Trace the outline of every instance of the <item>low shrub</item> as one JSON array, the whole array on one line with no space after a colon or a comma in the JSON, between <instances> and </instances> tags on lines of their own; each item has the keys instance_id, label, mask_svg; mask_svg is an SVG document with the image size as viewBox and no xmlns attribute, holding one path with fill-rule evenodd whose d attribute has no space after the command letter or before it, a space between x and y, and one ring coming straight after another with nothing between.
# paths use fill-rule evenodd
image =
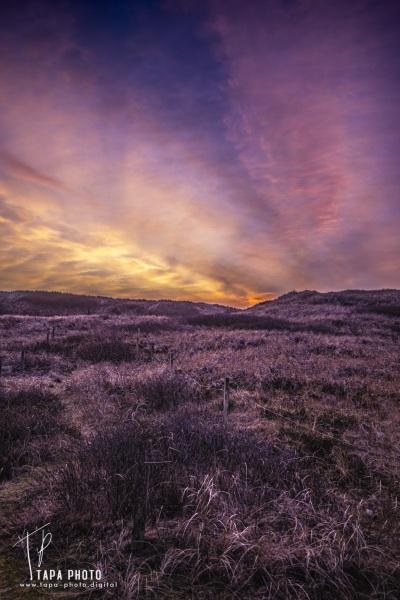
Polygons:
<instances>
[{"instance_id":1,"label":"low shrub","mask_svg":"<svg viewBox=\"0 0 400 600\"><path fill-rule=\"evenodd\" d=\"M319 414L316 419L316 424L317 428L323 430L332 431L338 433L349 428L355 427L358 423L357 418L353 415L347 415L342 413L330 411L326 411Z\"/></svg>"},{"instance_id":2,"label":"low shrub","mask_svg":"<svg viewBox=\"0 0 400 600\"><path fill-rule=\"evenodd\" d=\"M60 419L62 408L57 397L49 392L45 393L36 388L32 388L14 392L0 392L0 481L10 479L18 468L27 465L37 465L51 457L51 440L60 430Z\"/></svg>"},{"instance_id":3,"label":"low shrub","mask_svg":"<svg viewBox=\"0 0 400 600\"><path fill-rule=\"evenodd\" d=\"M338 333L337 329L331 326L321 322L317 322L306 324L277 318L268 316L263 316L248 314L216 314L212 315L203 315L194 317L187 319L187 323L194 326L217 327L222 327L237 330L266 330L289 331L300 331L321 334L334 334Z\"/></svg>"},{"instance_id":4,"label":"low shrub","mask_svg":"<svg viewBox=\"0 0 400 600\"><path fill-rule=\"evenodd\" d=\"M350 394L350 389L348 381L341 382L325 380L325 381L320 382L320 387L322 394L331 395L338 397L336 398L344 399L348 398L349 392ZM316 386L318 388L318 381Z\"/></svg>"},{"instance_id":5,"label":"low shrub","mask_svg":"<svg viewBox=\"0 0 400 600\"><path fill-rule=\"evenodd\" d=\"M82 344L77 347L76 352L77 357L93 363L110 362L117 364L123 362L128 362L136 359L136 354L135 347L131 344L117 340L100 341L96 340L92 340Z\"/></svg>"},{"instance_id":6,"label":"low shrub","mask_svg":"<svg viewBox=\"0 0 400 600\"><path fill-rule=\"evenodd\" d=\"M340 444L339 440L324 434L322 432L309 430L300 429L295 426L289 425L283 425L280 429L280 433L286 436L288 436L297 443L301 441L301 450L307 456L310 454L317 458L327 459L330 455L333 448Z\"/></svg>"},{"instance_id":7,"label":"low shrub","mask_svg":"<svg viewBox=\"0 0 400 600\"><path fill-rule=\"evenodd\" d=\"M151 317L153 318L142 319L136 323L118 324L113 326L114 331L122 331L137 334L140 329L140 334L155 333L166 331L175 331L182 328L182 321L179 317L175 318L157 317Z\"/></svg>"},{"instance_id":8,"label":"low shrub","mask_svg":"<svg viewBox=\"0 0 400 600\"><path fill-rule=\"evenodd\" d=\"M271 374L260 381L260 387L263 392L273 392L277 390L283 391L289 394L295 394L300 392L307 385L302 381L293 376L291 377L287 377L279 375L275 375Z\"/></svg>"},{"instance_id":9,"label":"low shrub","mask_svg":"<svg viewBox=\"0 0 400 600\"><path fill-rule=\"evenodd\" d=\"M249 432L230 430L213 420L199 421L191 415L182 412L153 425L126 424L100 432L83 445L74 457L60 470L60 500L67 509L78 515L90 515L92 519L109 518L134 518L145 510L148 518L153 521L161 511L167 515L177 514L182 508L182 492L192 481L213 473L221 489L229 493L233 477L243 482L240 488L241 498L236 498L244 511L247 505L253 507L278 496L284 490L296 492L298 482L296 471L300 460L295 453L262 441Z\"/></svg>"},{"instance_id":10,"label":"low shrub","mask_svg":"<svg viewBox=\"0 0 400 600\"><path fill-rule=\"evenodd\" d=\"M123 424L117 428L101 431L82 446L78 453L61 471L60 489L62 501L65 507L73 512L79 513L79 518L83 520L89 517L98 518L102 515L106 518L115 518L135 515L146 505L146 487L147 465L150 455L150 438L147 430L131 424Z\"/></svg>"},{"instance_id":11,"label":"low shrub","mask_svg":"<svg viewBox=\"0 0 400 600\"><path fill-rule=\"evenodd\" d=\"M296 422L304 423L308 421L310 416L306 409L303 406L296 410L289 410L281 408L273 410L266 406L261 409L261 415L265 418L271 420L275 420L280 418Z\"/></svg>"},{"instance_id":12,"label":"low shrub","mask_svg":"<svg viewBox=\"0 0 400 600\"><path fill-rule=\"evenodd\" d=\"M45 340L34 342L26 349L35 353L44 351L47 353L70 357L73 353L76 347L83 344L84 345L87 339L87 335L83 334L75 334L71 335L68 335L62 338L57 338L48 342Z\"/></svg>"},{"instance_id":13,"label":"low shrub","mask_svg":"<svg viewBox=\"0 0 400 600\"><path fill-rule=\"evenodd\" d=\"M146 403L148 407L157 410L169 410L175 408L181 404L191 402L198 402L201 396L198 384L190 378L181 374L162 371L151 375L147 378L137 383L135 393L138 398Z\"/></svg>"},{"instance_id":14,"label":"low shrub","mask_svg":"<svg viewBox=\"0 0 400 600\"><path fill-rule=\"evenodd\" d=\"M393 317L400 317L400 305L388 305L370 304L361 312L368 312L386 316Z\"/></svg>"},{"instance_id":15,"label":"low shrub","mask_svg":"<svg viewBox=\"0 0 400 600\"><path fill-rule=\"evenodd\" d=\"M21 352L10 352L4 357L7 365L11 370L13 372L36 374L37 373L47 373L54 365L54 361L51 356L42 352L34 352L29 348L25 348L23 363L23 367L21 360Z\"/></svg>"},{"instance_id":16,"label":"low shrub","mask_svg":"<svg viewBox=\"0 0 400 600\"><path fill-rule=\"evenodd\" d=\"M187 319L188 324L197 326L216 327L224 327L241 330L293 330L293 323L287 321L266 316L261 316L241 314L210 314L208 315L201 315Z\"/></svg>"}]
</instances>

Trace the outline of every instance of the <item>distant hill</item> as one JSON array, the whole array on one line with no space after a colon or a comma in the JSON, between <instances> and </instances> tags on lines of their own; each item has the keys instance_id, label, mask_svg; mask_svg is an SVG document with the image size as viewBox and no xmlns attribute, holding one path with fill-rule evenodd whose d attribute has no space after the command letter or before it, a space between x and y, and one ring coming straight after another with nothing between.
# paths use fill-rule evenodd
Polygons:
<instances>
[{"instance_id":1,"label":"distant hill","mask_svg":"<svg viewBox=\"0 0 400 600\"><path fill-rule=\"evenodd\" d=\"M318 322L326 324L330 323L335 326L344 326L362 315L393 317L400 317L400 290L385 289L387 290L350 290L322 293L315 291L290 292L272 301L263 302L243 311L243 314L251 315L258 318L262 317L288 319L297 321Z\"/></svg>"},{"instance_id":2,"label":"distant hill","mask_svg":"<svg viewBox=\"0 0 400 600\"><path fill-rule=\"evenodd\" d=\"M252 312L278 304L296 303L317 305L326 304L334 304L344 306L358 306L372 304L383 304L396 305L400 304L400 291L393 289L384 289L382 290L348 290L322 293L314 290L307 290L299 292L295 291L288 292L272 301L261 302L246 310Z\"/></svg>"},{"instance_id":3,"label":"distant hill","mask_svg":"<svg viewBox=\"0 0 400 600\"><path fill-rule=\"evenodd\" d=\"M165 300L123 299L44 291L22 291L0 292L0 315L21 315L44 316L80 314L95 314L178 317L188 319L195 324L229 326L237 321L241 322L245 319L267 317L277 319L324 321L346 319L352 314L367 313L392 317L400 317L400 290L351 290L322 293L315 291L306 290L299 292L289 292L271 301L262 302L244 310L221 305L198 302ZM254 326L258 326L254 320Z\"/></svg>"},{"instance_id":4,"label":"distant hill","mask_svg":"<svg viewBox=\"0 0 400 600\"><path fill-rule=\"evenodd\" d=\"M293 291L285 294L272 301L266 301L255 305L245 311L249 313L260 314L266 314L272 309L280 307L292 305L305 306L317 306L326 305L361 308L372 308L375 306L389 306L393 307L400 306L400 290L390 289L385 289L381 290L346 290L342 291L321 293L314 290L307 290L299 292Z\"/></svg>"},{"instance_id":5,"label":"distant hill","mask_svg":"<svg viewBox=\"0 0 400 600\"><path fill-rule=\"evenodd\" d=\"M231 313L238 310L233 308L215 304L210 304L199 302L160 300L144 300L118 299L109 297L80 295L60 292L38 291L13 291L11 292L0 292L0 314L44 316L80 314L124 314L186 317L187 318L205 315L213 315Z\"/></svg>"}]
</instances>

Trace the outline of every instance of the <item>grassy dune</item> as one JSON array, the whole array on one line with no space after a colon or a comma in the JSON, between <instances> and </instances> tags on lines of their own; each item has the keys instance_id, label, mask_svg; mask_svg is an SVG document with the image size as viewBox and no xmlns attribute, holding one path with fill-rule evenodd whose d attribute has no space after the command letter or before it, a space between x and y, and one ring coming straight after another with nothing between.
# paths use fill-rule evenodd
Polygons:
<instances>
[{"instance_id":1,"label":"grassy dune","mask_svg":"<svg viewBox=\"0 0 400 600\"><path fill-rule=\"evenodd\" d=\"M292 293L244 311L204 304L121 300L46 293L20 292L0 294L0 319L2 371L0 382L0 572L0 596L10 599L38 595L17 586L27 579L27 564L21 547L12 547L22 535L50 522L53 543L46 549L43 569L99 569L104 583L117 582L118 589L46 591L52 597L204 599L397 599L400 595L399 459L398 436L400 422L400 292L388 290L371 292L353 291L325 294L314 292ZM222 418L224 380L231 382L228 424Z\"/></svg>"}]
</instances>

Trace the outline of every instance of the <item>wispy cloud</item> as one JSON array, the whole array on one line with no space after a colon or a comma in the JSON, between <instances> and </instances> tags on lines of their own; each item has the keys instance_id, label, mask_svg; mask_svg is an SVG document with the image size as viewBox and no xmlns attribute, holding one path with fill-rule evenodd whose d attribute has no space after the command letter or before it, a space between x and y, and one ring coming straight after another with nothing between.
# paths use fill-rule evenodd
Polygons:
<instances>
[{"instance_id":1,"label":"wispy cloud","mask_svg":"<svg viewBox=\"0 0 400 600\"><path fill-rule=\"evenodd\" d=\"M53 190L58 191L66 191L69 189L66 186L56 179L48 176L24 162L13 156L4 150L0 150L0 168L6 176L14 177L43 186L48 187Z\"/></svg>"},{"instance_id":2,"label":"wispy cloud","mask_svg":"<svg viewBox=\"0 0 400 600\"><path fill-rule=\"evenodd\" d=\"M341 2L330 5L318 2L302 3L249 3L246 8L239 2L232 2L229 12L223 2L213 4L215 12L212 25L221 37L220 52L230 75L227 84L229 102L226 117L230 137L252 184L258 189L261 202L258 213L265 226L265 237L286 245L278 250L282 255L291 255L305 285L341 287L349 280L370 285L384 282L393 254L399 255L400 245L392 238L391 253L369 252L367 262L363 238L369 238L377 250L382 229L375 226L377 214L393 214L395 200L393 183L399 179L392 155L399 156L399 137L390 135L382 121L399 123L394 98L400 99L399 86L391 86L390 94L384 91L390 80L390 68L398 69L398 61L387 52L395 43L396 28L385 27L396 9L393 4L380 9L365 2L349 5ZM345 243L358 262L364 261L363 275L351 268L353 260L341 261L341 249ZM274 217L263 218L264 204L272 204L276 212ZM328 264L333 266L328 277L320 277ZM391 269L391 284L395 283L396 277ZM386 221L388 229L393 231L393 225ZM381 74L386 60L386 75Z\"/></svg>"}]
</instances>

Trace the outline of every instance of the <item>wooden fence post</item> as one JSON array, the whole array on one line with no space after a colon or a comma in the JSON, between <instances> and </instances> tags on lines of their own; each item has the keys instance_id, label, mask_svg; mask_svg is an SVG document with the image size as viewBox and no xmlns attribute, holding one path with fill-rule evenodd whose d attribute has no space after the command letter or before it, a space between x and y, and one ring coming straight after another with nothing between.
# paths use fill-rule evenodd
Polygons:
<instances>
[{"instance_id":1,"label":"wooden fence post","mask_svg":"<svg viewBox=\"0 0 400 600\"><path fill-rule=\"evenodd\" d=\"M50 329L47 329L47 344L49 343L50 337Z\"/></svg>"},{"instance_id":2,"label":"wooden fence post","mask_svg":"<svg viewBox=\"0 0 400 600\"><path fill-rule=\"evenodd\" d=\"M172 351L170 351L169 354L169 359L170 367L172 370L174 361L174 356Z\"/></svg>"},{"instance_id":3,"label":"wooden fence post","mask_svg":"<svg viewBox=\"0 0 400 600\"><path fill-rule=\"evenodd\" d=\"M21 353L20 366L22 372L24 371L25 363L25 349L22 349Z\"/></svg>"},{"instance_id":4,"label":"wooden fence post","mask_svg":"<svg viewBox=\"0 0 400 600\"><path fill-rule=\"evenodd\" d=\"M229 402L230 382L229 378L227 377L225 378L224 389L224 394L223 415L223 420L225 425L226 425L228 420Z\"/></svg>"},{"instance_id":5,"label":"wooden fence post","mask_svg":"<svg viewBox=\"0 0 400 600\"><path fill-rule=\"evenodd\" d=\"M137 331L136 344L136 354L137 358L139 358L140 348L140 329L139 327Z\"/></svg>"},{"instance_id":6,"label":"wooden fence post","mask_svg":"<svg viewBox=\"0 0 400 600\"><path fill-rule=\"evenodd\" d=\"M54 326L53 325L52 332L52 340L56 339L55 338L55 331L56 327Z\"/></svg>"}]
</instances>

